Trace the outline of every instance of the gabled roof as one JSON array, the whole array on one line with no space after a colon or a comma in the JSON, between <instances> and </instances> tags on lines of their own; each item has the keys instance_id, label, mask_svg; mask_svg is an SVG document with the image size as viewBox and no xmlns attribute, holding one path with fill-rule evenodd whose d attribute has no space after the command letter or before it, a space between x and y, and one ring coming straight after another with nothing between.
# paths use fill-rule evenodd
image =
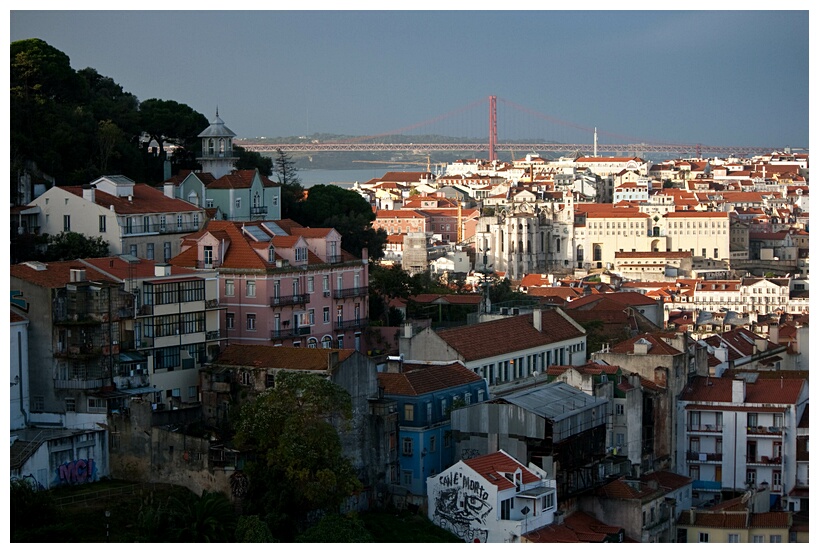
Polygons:
<instances>
[{"instance_id":1,"label":"gabled roof","mask_svg":"<svg viewBox=\"0 0 819 553\"><path fill-rule=\"evenodd\" d=\"M338 362L344 361L353 354L355 350L344 350L317 348L278 347L269 345L258 345L230 344L224 348L212 365L216 367L251 368L301 370L319 372L327 372L334 354L338 354Z\"/></svg>"},{"instance_id":2,"label":"gabled roof","mask_svg":"<svg viewBox=\"0 0 819 553\"><path fill-rule=\"evenodd\" d=\"M798 401L803 388L808 382L804 379L782 378L778 379L759 379L755 382L745 382L745 396L744 403L748 404L793 405ZM734 380L730 378L722 378L697 376L692 379L682 392L680 399L684 401L699 402L733 403L732 396L732 388Z\"/></svg>"},{"instance_id":3,"label":"gabled roof","mask_svg":"<svg viewBox=\"0 0 819 553\"><path fill-rule=\"evenodd\" d=\"M438 336L459 353L466 362L554 343L584 336L585 332L579 329L555 310L546 310L541 312L541 332L533 328L533 314L511 317L437 332Z\"/></svg>"},{"instance_id":4,"label":"gabled roof","mask_svg":"<svg viewBox=\"0 0 819 553\"><path fill-rule=\"evenodd\" d=\"M583 307L588 307L588 304L595 304L595 309L605 299L612 304L619 305L621 309L632 306L651 305L657 305L657 301L637 292L615 292L595 295L590 295L575 299L571 301L567 304L567 309L574 310Z\"/></svg>"},{"instance_id":5,"label":"gabled roof","mask_svg":"<svg viewBox=\"0 0 819 553\"><path fill-rule=\"evenodd\" d=\"M12 277L16 277L41 287L48 288L64 288L71 280L71 269L86 269L86 280L100 281L113 283L115 281L107 277L102 273L83 264L78 260L73 261L66 261L42 263L34 262L26 262L10 266L10 273ZM43 267L42 271L33 267Z\"/></svg>"},{"instance_id":6,"label":"gabled roof","mask_svg":"<svg viewBox=\"0 0 819 553\"><path fill-rule=\"evenodd\" d=\"M387 395L416 396L461 386L482 380L480 376L468 369L461 362L455 362L444 365L404 363L402 372L398 373L382 372L377 374L379 384Z\"/></svg>"},{"instance_id":7,"label":"gabled roof","mask_svg":"<svg viewBox=\"0 0 819 553\"><path fill-rule=\"evenodd\" d=\"M628 354L633 354L635 343L641 340L648 343L648 355L680 355L682 352L668 344L663 340L651 334L645 334L636 336L619 343L612 347L610 351L613 353Z\"/></svg>"},{"instance_id":8,"label":"gabled roof","mask_svg":"<svg viewBox=\"0 0 819 553\"><path fill-rule=\"evenodd\" d=\"M472 469L479 474L490 484L497 487L498 491L514 488L515 484L504 476L504 473L513 473L519 469L521 472L523 484L537 483L541 480L523 465L505 451L501 450L497 452L465 460L463 462Z\"/></svg>"},{"instance_id":9,"label":"gabled roof","mask_svg":"<svg viewBox=\"0 0 819 553\"><path fill-rule=\"evenodd\" d=\"M113 195L98 189L94 192L95 198L93 203L106 208L114 207L114 212L118 214L138 214L203 211L203 209L183 200L165 196L163 192L146 184L134 184L131 198ZM79 197L83 197L83 188L79 186L67 186L60 188Z\"/></svg>"}]
</instances>

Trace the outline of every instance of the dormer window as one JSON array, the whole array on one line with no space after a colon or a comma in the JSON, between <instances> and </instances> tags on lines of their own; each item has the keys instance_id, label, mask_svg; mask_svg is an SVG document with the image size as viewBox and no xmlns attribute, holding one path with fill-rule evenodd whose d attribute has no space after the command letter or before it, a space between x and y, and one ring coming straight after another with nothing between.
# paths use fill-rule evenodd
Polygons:
<instances>
[{"instance_id":1,"label":"dormer window","mask_svg":"<svg viewBox=\"0 0 819 553\"><path fill-rule=\"evenodd\" d=\"M307 261L307 248L305 247L299 247L295 249L295 258L296 262L305 261Z\"/></svg>"},{"instance_id":2,"label":"dormer window","mask_svg":"<svg viewBox=\"0 0 819 553\"><path fill-rule=\"evenodd\" d=\"M275 261L275 248L272 243L268 248L268 262L270 263L274 263Z\"/></svg>"}]
</instances>

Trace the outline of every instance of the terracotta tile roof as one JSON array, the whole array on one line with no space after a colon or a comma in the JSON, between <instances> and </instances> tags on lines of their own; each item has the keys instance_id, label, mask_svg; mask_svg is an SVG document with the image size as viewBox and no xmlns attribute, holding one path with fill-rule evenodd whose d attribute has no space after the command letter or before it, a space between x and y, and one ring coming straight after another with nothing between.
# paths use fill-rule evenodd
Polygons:
<instances>
[{"instance_id":1,"label":"terracotta tile roof","mask_svg":"<svg viewBox=\"0 0 819 553\"><path fill-rule=\"evenodd\" d=\"M517 316L441 331L437 333L447 344L458 352L466 361L470 361L550 344L561 341L584 336L585 332L580 330L554 310L541 311L542 331L538 331L533 327L533 314Z\"/></svg>"},{"instance_id":2,"label":"terracotta tile roof","mask_svg":"<svg viewBox=\"0 0 819 553\"><path fill-rule=\"evenodd\" d=\"M113 205L116 214L137 214L179 212L203 212L203 209L180 199L166 197L163 192L146 184L134 184L133 189L132 201L128 201L128 197L120 197L95 189L95 204L108 208ZM83 190L81 186L68 186L62 187L65 191L81 197L83 196Z\"/></svg>"},{"instance_id":3,"label":"terracotta tile roof","mask_svg":"<svg viewBox=\"0 0 819 553\"><path fill-rule=\"evenodd\" d=\"M387 172L384 176L379 179L373 179L379 182L387 181L400 182L419 182L423 179L434 179L434 173L423 171L414 172L406 171L398 171L396 172Z\"/></svg>"},{"instance_id":4,"label":"terracotta tile roof","mask_svg":"<svg viewBox=\"0 0 819 553\"><path fill-rule=\"evenodd\" d=\"M743 327L740 327L709 337L704 340L708 345L715 347L724 346L728 348L729 355L734 354L734 358L739 358L754 354L756 349L755 341L761 337ZM773 349L779 345L765 339L767 349Z\"/></svg>"},{"instance_id":5,"label":"terracotta tile roof","mask_svg":"<svg viewBox=\"0 0 819 553\"><path fill-rule=\"evenodd\" d=\"M790 517L788 512L768 512L764 513L757 513L751 514L751 518L750 527L755 528L788 528L790 525Z\"/></svg>"},{"instance_id":6,"label":"terracotta tile roof","mask_svg":"<svg viewBox=\"0 0 819 553\"><path fill-rule=\"evenodd\" d=\"M615 259L620 258L691 258L693 255L690 251L678 252L665 251L667 252L615 252Z\"/></svg>"},{"instance_id":7,"label":"terracotta tile roof","mask_svg":"<svg viewBox=\"0 0 819 553\"><path fill-rule=\"evenodd\" d=\"M412 219L426 219L426 216L414 210L408 209L403 210L377 210L377 219L386 219L390 218L405 219L411 218Z\"/></svg>"},{"instance_id":8,"label":"terracotta tile roof","mask_svg":"<svg viewBox=\"0 0 819 553\"><path fill-rule=\"evenodd\" d=\"M579 298L573 300L567 305L567 309L575 310L593 303L596 310L599 305L602 310L604 305L608 305L610 309L614 305L618 306L622 309L626 307L645 305L657 305L657 301L637 292L614 292L597 295L591 295ZM600 303L605 299L610 303L604 304Z\"/></svg>"},{"instance_id":9,"label":"terracotta tile roof","mask_svg":"<svg viewBox=\"0 0 819 553\"><path fill-rule=\"evenodd\" d=\"M24 322L29 320L25 317L13 311L10 311L11 315L11 319L10 321L11 323L18 322Z\"/></svg>"},{"instance_id":10,"label":"terracotta tile roof","mask_svg":"<svg viewBox=\"0 0 819 553\"><path fill-rule=\"evenodd\" d=\"M114 281L96 270L88 267L78 261L64 261L60 262L54 262L44 263L46 270L37 270L25 263L10 266L10 272L11 276L16 277L36 285L47 288L64 288L70 281L70 269L78 268L86 270L86 279L113 283Z\"/></svg>"},{"instance_id":11,"label":"terracotta tile roof","mask_svg":"<svg viewBox=\"0 0 819 553\"><path fill-rule=\"evenodd\" d=\"M250 188L257 173L256 169L250 170L236 170L209 183L205 183L207 189L243 189ZM260 180L264 187L277 187L279 185L263 175L259 174Z\"/></svg>"},{"instance_id":12,"label":"terracotta tile roof","mask_svg":"<svg viewBox=\"0 0 819 553\"><path fill-rule=\"evenodd\" d=\"M747 528L747 514L743 512L723 512L719 513L685 510L681 515L677 525L688 526L697 526L714 528L737 529L742 529Z\"/></svg>"},{"instance_id":13,"label":"terracotta tile roof","mask_svg":"<svg viewBox=\"0 0 819 553\"><path fill-rule=\"evenodd\" d=\"M682 354L682 352L671 346L661 339L651 334L643 334L618 343L609 350L613 353L623 353L630 354L634 352L634 344L639 340L645 340L649 342L648 355L665 355L670 356Z\"/></svg>"},{"instance_id":14,"label":"terracotta tile roof","mask_svg":"<svg viewBox=\"0 0 819 553\"><path fill-rule=\"evenodd\" d=\"M612 535L620 533L622 528L606 524L586 513L581 511L576 511L565 517L562 524L553 524L522 535L527 541L535 543L604 543Z\"/></svg>"},{"instance_id":15,"label":"terracotta tile roof","mask_svg":"<svg viewBox=\"0 0 819 553\"><path fill-rule=\"evenodd\" d=\"M663 217L672 218L728 218L729 214L725 212L707 211L703 212L686 210L687 211L675 211L666 213Z\"/></svg>"},{"instance_id":16,"label":"terracotta tile roof","mask_svg":"<svg viewBox=\"0 0 819 553\"><path fill-rule=\"evenodd\" d=\"M490 484L496 486L499 491L509 489L515 487L514 483L506 478L502 473L512 473L519 469L521 470L523 484L539 483L540 479L519 462L502 450L497 452L462 461L468 466L474 470L484 478Z\"/></svg>"},{"instance_id":17,"label":"terracotta tile roof","mask_svg":"<svg viewBox=\"0 0 819 553\"><path fill-rule=\"evenodd\" d=\"M632 485L628 484L622 477L603 486L596 491L596 495L611 499L644 499L656 495L658 491L643 482L637 481Z\"/></svg>"},{"instance_id":18,"label":"terracotta tile roof","mask_svg":"<svg viewBox=\"0 0 819 553\"><path fill-rule=\"evenodd\" d=\"M327 371L333 353L337 353L339 363L345 360L353 354L355 350L340 350L334 349L278 347L267 345L257 345L229 344L212 364L215 367L232 367L239 368L243 367L300 370L320 372Z\"/></svg>"},{"instance_id":19,"label":"terracotta tile roof","mask_svg":"<svg viewBox=\"0 0 819 553\"><path fill-rule=\"evenodd\" d=\"M137 278L142 279L155 277L156 260L139 259L134 263L130 263L117 256L102 258L93 258L82 260L84 264L92 266L100 271L111 275L121 281L131 278ZM181 267L173 267L171 270L173 276L179 276L186 275L197 276L197 271Z\"/></svg>"},{"instance_id":20,"label":"terracotta tile roof","mask_svg":"<svg viewBox=\"0 0 819 553\"><path fill-rule=\"evenodd\" d=\"M460 361L444 365L404 363L403 372L399 373L378 373L378 382L384 389L384 393L388 395L416 396L461 386L482 380L480 376L468 369Z\"/></svg>"},{"instance_id":21,"label":"terracotta tile roof","mask_svg":"<svg viewBox=\"0 0 819 553\"><path fill-rule=\"evenodd\" d=\"M780 378L778 379L758 379L756 383L745 382L745 404L792 405L798 401L803 388L808 382L804 379ZM697 376L690 381L681 394L680 399L684 401L701 402L732 403L732 387L733 379Z\"/></svg>"},{"instance_id":22,"label":"terracotta tile roof","mask_svg":"<svg viewBox=\"0 0 819 553\"><path fill-rule=\"evenodd\" d=\"M661 470L645 474L641 476L641 481L647 482L654 481L658 483L659 487L663 489L667 492L673 491L683 487L693 482L692 478L669 471L665 470Z\"/></svg>"},{"instance_id":23,"label":"terracotta tile roof","mask_svg":"<svg viewBox=\"0 0 819 553\"><path fill-rule=\"evenodd\" d=\"M483 299L481 294L420 294L415 296L411 296L409 299L414 302L420 304L434 304L471 305L479 305Z\"/></svg>"}]
</instances>

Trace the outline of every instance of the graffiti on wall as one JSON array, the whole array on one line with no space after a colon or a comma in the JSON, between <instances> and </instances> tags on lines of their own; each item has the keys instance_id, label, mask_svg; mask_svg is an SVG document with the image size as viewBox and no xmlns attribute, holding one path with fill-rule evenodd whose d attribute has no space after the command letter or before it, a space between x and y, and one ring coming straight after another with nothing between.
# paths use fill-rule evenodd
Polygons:
<instances>
[{"instance_id":1,"label":"graffiti on wall","mask_svg":"<svg viewBox=\"0 0 819 553\"><path fill-rule=\"evenodd\" d=\"M57 469L57 481L58 485L75 484L80 484L90 482L96 480L96 466L93 459L80 459L61 464Z\"/></svg>"},{"instance_id":2,"label":"graffiti on wall","mask_svg":"<svg viewBox=\"0 0 819 553\"><path fill-rule=\"evenodd\" d=\"M488 530L485 529L486 517L493 509L489 502L489 493L484 487L482 483L460 472L450 472L439 476L438 481L440 487L436 490L434 500L435 509L433 515L433 522L439 526L450 531L465 541L472 542L486 542L488 537Z\"/></svg>"}]
</instances>

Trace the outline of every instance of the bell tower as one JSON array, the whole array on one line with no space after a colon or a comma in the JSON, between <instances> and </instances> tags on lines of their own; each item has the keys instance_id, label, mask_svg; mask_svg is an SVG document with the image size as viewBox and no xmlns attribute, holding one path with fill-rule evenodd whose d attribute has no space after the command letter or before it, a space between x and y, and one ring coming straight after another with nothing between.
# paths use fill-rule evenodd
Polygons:
<instances>
[{"instance_id":1,"label":"bell tower","mask_svg":"<svg viewBox=\"0 0 819 553\"><path fill-rule=\"evenodd\" d=\"M202 155L196 159L202 166L203 172L209 172L217 179L229 173L233 170L238 159L234 154L232 140L236 136L224 123L219 116L217 108L215 117L207 128L197 136L202 139Z\"/></svg>"}]
</instances>

